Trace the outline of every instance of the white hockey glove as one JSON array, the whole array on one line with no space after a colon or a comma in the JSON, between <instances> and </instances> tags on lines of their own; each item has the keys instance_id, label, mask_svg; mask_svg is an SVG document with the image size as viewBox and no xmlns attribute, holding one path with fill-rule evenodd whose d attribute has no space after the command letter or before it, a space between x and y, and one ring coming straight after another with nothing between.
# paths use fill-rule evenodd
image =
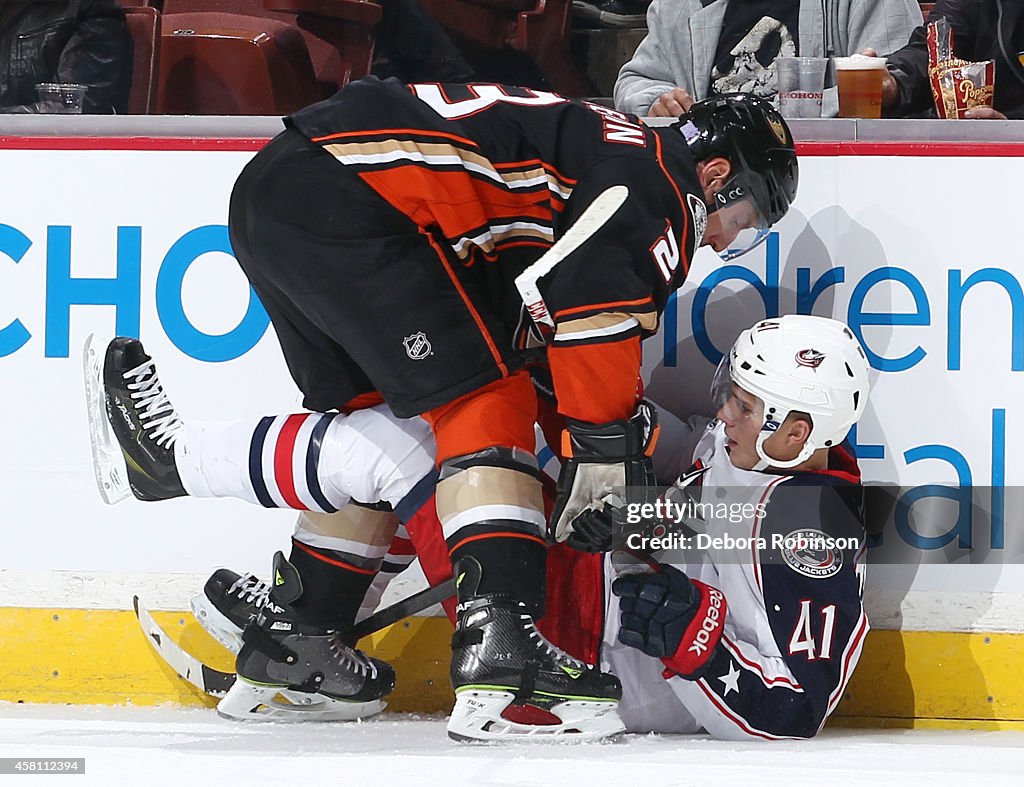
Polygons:
<instances>
[{"instance_id":1,"label":"white hockey glove","mask_svg":"<svg viewBox=\"0 0 1024 787\"><path fill-rule=\"evenodd\" d=\"M572 520L596 501L602 501L611 494L623 496L626 487L647 487L655 484L651 457L657 440L658 430L654 408L643 401L630 420L596 424L569 419L568 427L563 433L563 463L557 485L557 494L549 526L549 538L559 542L566 540L572 531Z\"/></svg>"}]
</instances>

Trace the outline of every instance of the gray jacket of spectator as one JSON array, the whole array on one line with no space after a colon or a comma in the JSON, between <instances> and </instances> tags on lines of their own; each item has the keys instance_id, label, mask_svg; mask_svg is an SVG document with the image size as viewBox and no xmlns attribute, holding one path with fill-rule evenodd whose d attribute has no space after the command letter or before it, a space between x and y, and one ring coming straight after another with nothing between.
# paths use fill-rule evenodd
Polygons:
<instances>
[{"instance_id":1,"label":"gray jacket of spectator","mask_svg":"<svg viewBox=\"0 0 1024 787\"><path fill-rule=\"evenodd\" d=\"M621 68L613 91L616 109L644 116L658 97L677 86L686 89L696 101L708 97L714 58L728 0L654 0L647 12L648 33L630 60ZM798 26L799 56L846 56L869 46L883 56L907 44L913 29L923 22L917 0L801 0ZM836 90L827 89L823 102L823 116L836 116L838 109Z\"/></svg>"}]
</instances>

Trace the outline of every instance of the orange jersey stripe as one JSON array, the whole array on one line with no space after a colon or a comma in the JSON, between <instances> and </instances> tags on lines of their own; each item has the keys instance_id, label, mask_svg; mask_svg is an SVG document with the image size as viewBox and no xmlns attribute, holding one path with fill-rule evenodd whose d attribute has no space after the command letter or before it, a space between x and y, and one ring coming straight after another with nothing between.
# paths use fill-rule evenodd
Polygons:
<instances>
[{"instance_id":1,"label":"orange jersey stripe","mask_svg":"<svg viewBox=\"0 0 1024 787\"><path fill-rule=\"evenodd\" d=\"M319 552L314 550L302 543L293 539L292 544L296 547L317 559L323 562L360 574L372 576L378 574L377 570L366 569L360 568L343 561L331 558Z\"/></svg>"},{"instance_id":2,"label":"orange jersey stripe","mask_svg":"<svg viewBox=\"0 0 1024 787\"><path fill-rule=\"evenodd\" d=\"M577 184L578 180L574 178L570 178L564 175L552 165L539 159L529 159L520 161L495 163L494 165L496 170L503 170L507 169L514 170L534 168L541 168L552 175L563 184L573 186Z\"/></svg>"},{"instance_id":3,"label":"orange jersey stripe","mask_svg":"<svg viewBox=\"0 0 1024 787\"><path fill-rule=\"evenodd\" d=\"M338 139L365 137L387 137L397 135L406 135L414 137L428 137L449 139L463 145L475 149L479 148L477 143L470 139L443 132L406 128L408 129L378 129L358 131L340 132L333 134L314 138L310 141L317 143Z\"/></svg>"},{"instance_id":4,"label":"orange jersey stripe","mask_svg":"<svg viewBox=\"0 0 1024 787\"><path fill-rule=\"evenodd\" d=\"M453 242L490 224L515 219L529 219L550 230L553 216L552 195L546 189L514 193L496 184L487 183L464 172L439 172L425 167L409 165L385 170L360 172L362 179L420 227L439 226L444 236Z\"/></svg>"},{"instance_id":5,"label":"orange jersey stripe","mask_svg":"<svg viewBox=\"0 0 1024 787\"><path fill-rule=\"evenodd\" d=\"M508 376L508 370L494 341L482 318L455 274L443 249L440 248L434 238L421 228L421 232L428 241L437 254L440 261L463 302L471 315L503 377Z\"/></svg>"},{"instance_id":6,"label":"orange jersey stripe","mask_svg":"<svg viewBox=\"0 0 1024 787\"><path fill-rule=\"evenodd\" d=\"M658 164L676 195L680 205L680 212L683 217L684 225L680 233L679 249L680 253L680 263L683 269L684 278L688 273L690 262L687 252L687 239L689 235L689 218L690 214L683 197L675 180L670 174L662 156L662 143L660 138L657 134L653 134L655 141L655 151Z\"/></svg>"},{"instance_id":7,"label":"orange jersey stripe","mask_svg":"<svg viewBox=\"0 0 1024 787\"><path fill-rule=\"evenodd\" d=\"M652 297L648 296L640 299L596 304L569 308L556 312L555 319L582 313L614 311L630 311L629 307L640 306L653 303Z\"/></svg>"},{"instance_id":8,"label":"orange jersey stripe","mask_svg":"<svg viewBox=\"0 0 1024 787\"><path fill-rule=\"evenodd\" d=\"M514 538L537 542L547 548L547 543L542 537L522 533L508 532L494 532L467 537L450 548L449 553L452 554L460 548L472 542L492 538Z\"/></svg>"}]
</instances>

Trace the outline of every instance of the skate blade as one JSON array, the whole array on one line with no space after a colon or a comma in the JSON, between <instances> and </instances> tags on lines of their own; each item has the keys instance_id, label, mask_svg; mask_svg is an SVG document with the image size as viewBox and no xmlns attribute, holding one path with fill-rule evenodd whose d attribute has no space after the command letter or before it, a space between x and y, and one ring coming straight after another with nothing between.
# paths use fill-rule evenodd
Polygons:
<instances>
[{"instance_id":1,"label":"skate blade","mask_svg":"<svg viewBox=\"0 0 1024 787\"><path fill-rule=\"evenodd\" d=\"M353 721L364 719L382 712L387 704L383 699L366 702L348 702L327 697L323 695L292 691L280 688L254 685L239 677L217 707L218 714L224 718L247 721L304 722Z\"/></svg>"},{"instance_id":2,"label":"skate blade","mask_svg":"<svg viewBox=\"0 0 1024 787\"><path fill-rule=\"evenodd\" d=\"M457 698L447 729L449 737L460 742L520 741L532 743L584 743L604 741L624 733L625 727L617 712L617 702L577 701L566 701L552 707L549 712L560 720L560 724L527 724L504 718L501 713L515 700L511 692L464 689L457 693Z\"/></svg>"},{"instance_id":3,"label":"skate blade","mask_svg":"<svg viewBox=\"0 0 1024 787\"><path fill-rule=\"evenodd\" d=\"M105 503L112 505L132 496L127 477L127 470L121 449L107 419L102 373L107 342L103 342L93 333L86 338L83 355L83 371L91 448L95 478L99 492Z\"/></svg>"},{"instance_id":4,"label":"skate blade","mask_svg":"<svg viewBox=\"0 0 1024 787\"><path fill-rule=\"evenodd\" d=\"M196 620L209 635L234 654L238 654L242 647L242 631L220 612L204 593L199 593L191 599L190 606Z\"/></svg>"}]
</instances>

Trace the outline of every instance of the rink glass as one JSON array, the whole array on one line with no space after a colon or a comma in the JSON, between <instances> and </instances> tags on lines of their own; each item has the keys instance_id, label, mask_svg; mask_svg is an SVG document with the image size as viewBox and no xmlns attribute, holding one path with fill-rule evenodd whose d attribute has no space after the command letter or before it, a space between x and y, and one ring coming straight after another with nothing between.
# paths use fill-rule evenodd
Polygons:
<instances>
[{"instance_id":1,"label":"rink glass","mask_svg":"<svg viewBox=\"0 0 1024 787\"><path fill-rule=\"evenodd\" d=\"M886 71L885 58L856 55L849 57L835 57L835 64L839 101L839 116L846 118L881 118L883 81Z\"/></svg>"}]
</instances>

